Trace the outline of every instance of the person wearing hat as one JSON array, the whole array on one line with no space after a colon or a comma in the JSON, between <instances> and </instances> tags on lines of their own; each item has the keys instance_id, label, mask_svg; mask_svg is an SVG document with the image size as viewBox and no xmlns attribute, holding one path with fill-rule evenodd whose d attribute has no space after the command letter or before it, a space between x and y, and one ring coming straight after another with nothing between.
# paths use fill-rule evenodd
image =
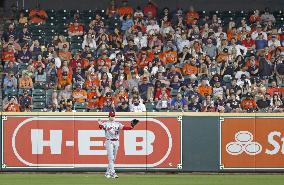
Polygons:
<instances>
[{"instance_id":1,"label":"person wearing hat","mask_svg":"<svg viewBox=\"0 0 284 185\"><path fill-rule=\"evenodd\" d=\"M74 22L69 25L68 30L68 34L70 37L75 36L82 36L84 32L84 29L82 25L78 23L78 19L75 19Z\"/></svg>"},{"instance_id":2,"label":"person wearing hat","mask_svg":"<svg viewBox=\"0 0 284 185\"><path fill-rule=\"evenodd\" d=\"M125 98L126 97L120 97L119 99L118 106L116 106L116 111L119 112L130 112L129 104L128 103Z\"/></svg>"},{"instance_id":3,"label":"person wearing hat","mask_svg":"<svg viewBox=\"0 0 284 185\"><path fill-rule=\"evenodd\" d=\"M72 79L68 77L68 73L69 72L65 71L63 73L62 71L62 76L59 76L58 81L58 85L57 83L58 89L65 89L67 85L68 86L72 86Z\"/></svg>"},{"instance_id":4,"label":"person wearing hat","mask_svg":"<svg viewBox=\"0 0 284 185\"><path fill-rule=\"evenodd\" d=\"M242 109L247 112L254 112L256 110L257 106L256 101L255 101L253 96L251 95L253 94L247 93L245 97L241 102L241 104L240 104Z\"/></svg>"},{"instance_id":5,"label":"person wearing hat","mask_svg":"<svg viewBox=\"0 0 284 185\"><path fill-rule=\"evenodd\" d=\"M29 97L29 92L28 90L24 90L22 98L21 96L19 100L20 108L21 112L30 112L31 110L32 101L32 97L30 95Z\"/></svg>"},{"instance_id":6,"label":"person wearing hat","mask_svg":"<svg viewBox=\"0 0 284 185\"><path fill-rule=\"evenodd\" d=\"M63 61L67 60L65 61L70 61L72 59L72 55L71 52L70 52L67 44L63 44L62 46L62 50L60 50L58 55L61 60Z\"/></svg>"},{"instance_id":7,"label":"person wearing hat","mask_svg":"<svg viewBox=\"0 0 284 185\"><path fill-rule=\"evenodd\" d=\"M272 50L276 49L276 48L281 46L280 39L279 41L276 34L274 34L271 36L271 40L268 41L268 47Z\"/></svg>"},{"instance_id":8,"label":"person wearing hat","mask_svg":"<svg viewBox=\"0 0 284 185\"><path fill-rule=\"evenodd\" d=\"M119 146L119 135L121 130L131 130L136 126L132 124L134 123L132 122L131 121L131 126L126 126L115 120L116 113L113 110L108 112L108 120L103 122L101 119L98 119L99 128L105 131L105 135L106 139L105 145L107 152L109 162L107 170L105 174L106 179L107 178L118 178L118 176L115 171L114 165L116 158L117 153ZM138 119L136 123L140 122L138 121Z\"/></svg>"}]
</instances>

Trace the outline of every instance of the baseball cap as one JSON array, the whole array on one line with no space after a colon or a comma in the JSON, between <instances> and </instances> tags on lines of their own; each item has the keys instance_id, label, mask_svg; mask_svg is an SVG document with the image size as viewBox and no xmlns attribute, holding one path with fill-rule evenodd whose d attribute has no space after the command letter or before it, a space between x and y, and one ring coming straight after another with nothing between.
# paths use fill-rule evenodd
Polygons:
<instances>
[{"instance_id":1,"label":"baseball cap","mask_svg":"<svg viewBox=\"0 0 284 185\"><path fill-rule=\"evenodd\" d=\"M110 113L109 111L109 117L115 117L115 112L111 111Z\"/></svg>"}]
</instances>

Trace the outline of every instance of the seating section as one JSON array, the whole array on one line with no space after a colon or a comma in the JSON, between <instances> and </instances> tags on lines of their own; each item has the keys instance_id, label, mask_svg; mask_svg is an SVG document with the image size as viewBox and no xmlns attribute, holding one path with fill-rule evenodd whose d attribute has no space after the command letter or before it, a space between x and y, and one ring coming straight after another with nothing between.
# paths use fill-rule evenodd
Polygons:
<instances>
[{"instance_id":1,"label":"seating section","mask_svg":"<svg viewBox=\"0 0 284 185\"><path fill-rule=\"evenodd\" d=\"M284 72L284 11L280 10L270 11L270 18L276 20L266 21L262 16L266 16L267 10L263 10L254 18L255 11L234 10L220 11L196 11L190 12L171 9L168 16L159 6L158 16L153 18L145 13L141 18L138 9L132 16L107 15L106 10L69 10L65 9L57 10L45 10L48 17L43 23L34 23L30 22L23 24L16 22L6 21L3 25L4 32L2 36L1 52L3 68L2 87L3 111L27 111L44 112L48 111L65 112L75 111L80 112L116 111L153 112L185 111L194 112L284 112ZM32 39L19 38L26 27ZM19 105L19 109L9 107L14 97ZM22 10L23 16L29 17L30 9ZM12 26L14 30L9 31ZM26 54L24 48L28 50Z\"/></svg>"}]
</instances>

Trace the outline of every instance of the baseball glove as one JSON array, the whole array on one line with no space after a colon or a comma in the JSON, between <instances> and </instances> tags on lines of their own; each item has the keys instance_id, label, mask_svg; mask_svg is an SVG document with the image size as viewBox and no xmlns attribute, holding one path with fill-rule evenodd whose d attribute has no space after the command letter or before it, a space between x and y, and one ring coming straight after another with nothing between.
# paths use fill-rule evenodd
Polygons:
<instances>
[{"instance_id":1,"label":"baseball glove","mask_svg":"<svg viewBox=\"0 0 284 185\"><path fill-rule=\"evenodd\" d=\"M131 122L131 126L134 127L139 123L139 120L135 119L134 118Z\"/></svg>"}]
</instances>

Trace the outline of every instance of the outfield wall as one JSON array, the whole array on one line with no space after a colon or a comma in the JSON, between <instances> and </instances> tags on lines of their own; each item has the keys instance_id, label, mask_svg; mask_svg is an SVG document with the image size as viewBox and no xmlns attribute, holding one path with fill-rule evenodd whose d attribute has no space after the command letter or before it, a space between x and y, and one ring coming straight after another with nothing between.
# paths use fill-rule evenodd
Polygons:
<instances>
[{"instance_id":1,"label":"outfield wall","mask_svg":"<svg viewBox=\"0 0 284 185\"><path fill-rule=\"evenodd\" d=\"M120 146L116 161L116 168L121 171L167 171L190 172L261 171L284 171L284 114L230 114L208 113L184 113L180 112L172 113L166 112L162 113L117 113L116 119L127 126L132 119L136 118L141 121L133 130L120 132ZM107 120L107 113L2 113L1 136L1 171L104 171L107 165L107 157L104 145L104 131L98 129L98 119Z\"/></svg>"}]
</instances>

